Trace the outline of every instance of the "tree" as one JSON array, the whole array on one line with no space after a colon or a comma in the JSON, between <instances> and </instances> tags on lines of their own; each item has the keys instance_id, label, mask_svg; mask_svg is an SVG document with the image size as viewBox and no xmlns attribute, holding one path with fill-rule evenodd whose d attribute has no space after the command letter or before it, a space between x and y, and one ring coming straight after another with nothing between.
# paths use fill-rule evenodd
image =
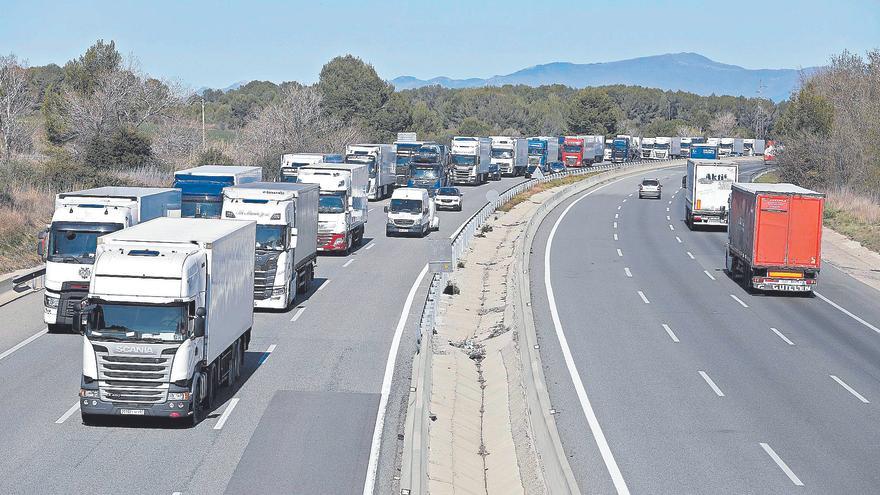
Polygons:
<instances>
[{"instance_id":1,"label":"tree","mask_svg":"<svg viewBox=\"0 0 880 495\"><path fill-rule=\"evenodd\" d=\"M116 49L114 40L107 43L100 39L92 46L78 59L69 61L64 67L64 79L66 86L82 95L89 95L97 89L100 79L110 73L120 70L123 61L122 57Z\"/></svg>"},{"instance_id":2,"label":"tree","mask_svg":"<svg viewBox=\"0 0 880 495\"><path fill-rule=\"evenodd\" d=\"M381 108L385 106L393 92L393 87L388 83L380 79L372 65L368 65L358 58L351 55L336 57L322 67L317 87L323 95L322 107L328 115L336 118L345 123L354 123L376 130L375 120Z\"/></svg>"},{"instance_id":3,"label":"tree","mask_svg":"<svg viewBox=\"0 0 880 495\"><path fill-rule=\"evenodd\" d=\"M375 120L375 127L377 131L377 139L381 141L392 141L397 132L404 131L411 129L414 122L413 113L413 109L408 99L399 93L393 93L386 104L377 113Z\"/></svg>"},{"instance_id":4,"label":"tree","mask_svg":"<svg viewBox=\"0 0 880 495\"><path fill-rule=\"evenodd\" d=\"M736 127L737 121L736 117L731 111L725 111L725 112L718 114L715 118L709 125L709 130L713 136L720 137L728 137L732 136L733 129Z\"/></svg>"},{"instance_id":5,"label":"tree","mask_svg":"<svg viewBox=\"0 0 880 495\"><path fill-rule=\"evenodd\" d=\"M570 101L566 120L566 124L569 132L575 134L587 134L612 135L617 133L618 123L620 111L607 92L596 88L586 88L579 91Z\"/></svg>"},{"instance_id":6,"label":"tree","mask_svg":"<svg viewBox=\"0 0 880 495\"><path fill-rule=\"evenodd\" d=\"M27 61L20 62L15 55L11 54L7 56L0 57L0 130L3 134L4 154L4 160L7 164L11 158L14 140L21 129L20 122L21 118L30 105L28 86Z\"/></svg>"},{"instance_id":7,"label":"tree","mask_svg":"<svg viewBox=\"0 0 880 495\"><path fill-rule=\"evenodd\" d=\"M46 90L41 105L41 111L44 127L48 141L54 145L59 145L63 144L71 138L70 133L65 120L64 100L60 89L54 85L50 85Z\"/></svg>"},{"instance_id":8,"label":"tree","mask_svg":"<svg viewBox=\"0 0 880 495\"><path fill-rule=\"evenodd\" d=\"M490 126L478 118L469 116L469 117L464 118L458 127L458 133L467 136L484 136L488 134L491 129Z\"/></svg>"}]
</instances>

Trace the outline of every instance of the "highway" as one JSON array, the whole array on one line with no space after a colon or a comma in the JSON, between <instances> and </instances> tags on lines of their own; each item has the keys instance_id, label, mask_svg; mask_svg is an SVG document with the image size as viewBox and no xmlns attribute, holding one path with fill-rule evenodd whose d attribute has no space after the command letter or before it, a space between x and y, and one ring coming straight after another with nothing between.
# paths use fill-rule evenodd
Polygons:
<instances>
[{"instance_id":1,"label":"highway","mask_svg":"<svg viewBox=\"0 0 880 495\"><path fill-rule=\"evenodd\" d=\"M81 371L82 339L79 335L46 334L42 318L42 293L31 294L0 308L0 320L6 322L0 336L0 393L5 399L0 406L0 450L7 453L0 461L0 493L363 493L369 465L375 466L376 493L391 493L397 471L412 358L415 348L417 321L430 277L424 276L433 241L444 240L485 203L485 193L492 189L500 192L524 179L510 178L477 187L464 187L463 212L440 212L441 228L424 239L384 237L386 201L371 203L364 244L349 256L320 256L312 291L288 312L257 312L251 344L243 377L235 389L223 395L207 420L194 428L177 428L167 422L113 421L98 427L81 425L77 400ZM384 393L387 413L377 429L377 416ZM381 444L372 439L381 430Z\"/></svg>"},{"instance_id":2,"label":"highway","mask_svg":"<svg viewBox=\"0 0 880 495\"><path fill-rule=\"evenodd\" d=\"M534 243L530 271L533 305L548 387L563 445L583 493L876 493L880 478L876 465L880 447L880 294L825 262L815 298L748 294L723 272L726 231L689 231L683 221L684 191L680 190L683 165L644 175L662 179L662 200L638 200L636 187L643 175L633 176L577 196L557 207L543 222ZM743 177L752 177L763 165L752 161L741 165Z\"/></svg>"}]
</instances>

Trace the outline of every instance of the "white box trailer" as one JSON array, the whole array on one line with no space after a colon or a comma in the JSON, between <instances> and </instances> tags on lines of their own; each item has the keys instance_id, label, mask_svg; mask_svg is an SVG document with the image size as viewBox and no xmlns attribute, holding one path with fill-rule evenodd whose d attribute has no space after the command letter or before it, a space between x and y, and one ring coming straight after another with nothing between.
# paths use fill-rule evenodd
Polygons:
<instances>
[{"instance_id":1,"label":"white box trailer","mask_svg":"<svg viewBox=\"0 0 880 495\"><path fill-rule=\"evenodd\" d=\"M685 204L685 222L691 230L697 225L728 226L729 202L732 184L738 180L738 163L733 161L689 159L687 163L686 193Z\"/></svg>"},{"instance_id":2,"label":"white box trailer","mask_svg":"<svg viewBox=\"0 0 880 495\"><path fill-rule=\"evenodd\" d=\"M346 253L362 242L368 215L367 187L369 178L366 165L321 163L300 168L298 179L300 183L319 184L318 229L318 252L339 251Z\"/></svg>"},{"instance_id":3,"label":"white box trailer","mask_svg":"<svg viewBox=\"0 0 880 495\"><path fill-rule=\"evenodd\" d=\"M389 196L393 190L397 180L396 173L396 154L395 145L389 144L357 144L346 146L345 155L345 163L366 165L369 174L368 199L373 200L379 200Z\"/></svg>"},{"instance_id":4,"label":"white box trailer","mask_svg":"<svg viewBox=\"0 0 880 495\"><path fill-rule=\"evenodd\" d=\"M252 301L254 262L252 254L256 228L255 222L213 219L159 218L100 238L87 303L77 322L84 334L80 408L84 422L93 421L96 415L160 416L191 419L194 424L204 418L220 386L233 384L240 375L253 324L253 305Z\"/></svg>"},{"instance_id":5,"label":"white box trailer","mask_svg":"<svg viewBox=\"0 0 880 495\"><path fill-rule=\"evenodd\" d=\"M256 245L254 253L255 261L254 288L253 292L254 306L260 308L286 309L294 302L297 294L305 293L314 277L314 271L317 261L317 243L319 186L315 184L255 182L240 186L225 188L224 193L223 218L257 221Z\"/></svg>"}]
</instances>

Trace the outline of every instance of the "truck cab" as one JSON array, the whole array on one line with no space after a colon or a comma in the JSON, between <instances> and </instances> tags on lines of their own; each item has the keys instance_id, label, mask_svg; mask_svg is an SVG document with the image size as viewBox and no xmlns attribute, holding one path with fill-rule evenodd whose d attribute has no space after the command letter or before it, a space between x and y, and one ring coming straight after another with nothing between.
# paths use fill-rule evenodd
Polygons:
<instances>
[{"instance_id":1,"label":"truck cab","mask_svg":"<svg viewBox=\"0 0 880 495\"><path fill-rule=\"evenodd\" d=\"M282 155L279 176L279 182L295 183L297 177L298 169L304 166L317 163L321 163L325 161L325 155L320 153L290 153Z\"/></svg>"},{"instance_id":2,"label":"truck cab","mask_svg":"<svg viewBox=\"0 0 880 495\"><path fill-rule=\"evenodd\" d=\"M394 143L396 157L395 164L396 185L400 187L407 186L410 176L410 164L413 158L418 152L423 143L415 140L415 136L413 133L412 140L399 140Z\"/></svg>"},{"instance_id":3,"label":"truck cab","mask_svg":"<svg viewBox=\"0 0 880 495\"><path fill-rule=\"evenodd\" d=\"M436 214L436 207L434 201L425 189L409 188L401 188L394 191L389 206L384 208L387 214L386 231L386 236L410 233L424 237L431 230L439 230L439 218Z\"/></svg>"},{"instance_id":4,"label":"truck cab","mask_svg":"<svg viewBox=\"0 0 880 495\"><path fill-rule=\"evenodd\" d=\"M491 142L488 138L470 137L462 137L458 136L453 138L450 154L450 162L453 168L455 184L466 184L477 185L485 183L488 177L491 160L490 156Z\"/></svg>"},{"instance_id":5,"label":"truck cab","mask_svg":"<svg viewBox=\"0 0 880 495\"><path fill-rule=\"evenodd\" d=\"M640 150L639 151L641 159L654 159L655 138L645 138L641 140Z\"/></svg>"},{"instance_id":6,"label":"truck cab","mask_svg":"<svg viewBox=\"0 0 880 495\"><path fill-rule=\"evenodd\" d=\"M566 167L580 167L584 165L585 161L584 153L585 149L585 144L584 139L577 137L566 137L563 142L562 155L562 161Z\"/></svg>"},{"instance_id":7,"label":"truck cab","mask_svg":"<svg viewBox=\"0 0 880 495\"><path fill-rule=\"evenodd\" d=\"M393 145L387 144L359 144L346 146L345 163L363 165L368 169L369 181L367 195L369 200L379 200L389 196L397 180L395 172L396 164L396 156Z\"/></svg>"},{"instance_id":8,"label":"truck cab","mask_svg":"<svg viewBox=\"0 0 880 495\"><path fill-rule=\"evenodd\" d=\"M300 183L318 184L319 188L318 221L318 252L341 252L347 254L352 247L360 245L363 239L368 209L367 197L368 177L366 166L350 164L333 164L321 163L301 168L298 179Z\"/></svg>"},{"instance_id":9,"label":"truck cab","mask_svg":"<svg viewBox=\"0 0 880 495\"><path fill-rule=\"evenodd\" d=\"M630 158L630 141L626 138L615 138L612 143L611 154L611 161L614 163L628 162Z\"/></svg>"},{"instance_id":10,"label":"truck cab","mask_svg":"<svg viewBox=\"0 0 880 495\"><path fill-rule=\"evenodd\" d=\"M262 180L262 169L258 167L206 165L175 172L174 177L174 187L182 190L182 199L181 216L187 218L220 218L223 200L223 189L228 186L238 185Z\"/></svg>"},{"instance_id":11,"label":"truck cab","mask_svg":"<svg viewBox=\"0 0 880 495\"><path fill-rule=\"evenodd\" d=\"M449 184L449 175L447 167L445 163L445 150L439 145L431 143L422 145L418 154L414 156L410 164L410 178L406 187L415 188L421 188L427 190L432 197L435 194L436 190Z\"/></svg>"}]
</instances>

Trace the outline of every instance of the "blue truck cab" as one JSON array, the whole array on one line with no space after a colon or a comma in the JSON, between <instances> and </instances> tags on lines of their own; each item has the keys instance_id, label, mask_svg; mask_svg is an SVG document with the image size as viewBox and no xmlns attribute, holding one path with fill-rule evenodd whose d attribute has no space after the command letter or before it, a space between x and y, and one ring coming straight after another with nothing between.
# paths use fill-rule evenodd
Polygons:
<instances>
[{"instance_id":1,"label":"blue truck cab","mask_svg":"<svg viewBox=\"0 0 880 495\"><path fill-rule=\"evenodd\" d=\"M612 141L611 160L614 163L625 162L629 160L630 152L630 143L628 139L622 138L617 138Z\"/></svg>"},{"instance_id":2,"label":"blue truck cab","mask_svg":"<svg viewBox=\"0 0 880 495\"><path fill-rule=\"evenodd\" d=\"M223 191L225 187L260 181L262 180L262 169L258 167L208 165L174 172L174 188L180 189L182 193L181 217L190 218L220 218L223 202Z\"/></svg>"},{"instance_id":3,"label":"blue truck cab","mask_svg":"<svg viewBox=\"0 0 880 495\"><path fill-rule=\"evenodd\" d=\"M407 187L428 189L429 195L433 196L438 188L449 186L449 176L447 164L446 147L435 143L426 143L421 146L416 154L412 156L409 163L410 173L407 183Z\"/></svg>"}]
</instances>

